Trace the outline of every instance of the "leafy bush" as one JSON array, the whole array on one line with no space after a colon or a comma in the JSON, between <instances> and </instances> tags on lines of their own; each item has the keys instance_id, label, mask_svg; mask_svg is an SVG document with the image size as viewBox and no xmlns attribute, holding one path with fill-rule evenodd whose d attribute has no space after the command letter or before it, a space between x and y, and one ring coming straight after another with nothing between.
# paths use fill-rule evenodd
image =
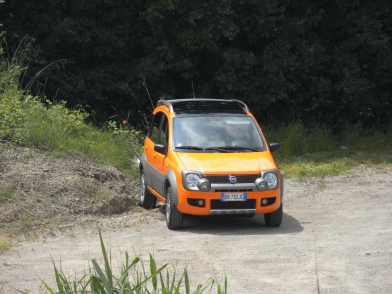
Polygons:
<instances>
[{"instance_id":1,"label":"leafy bush","mask_svg":"<svg viewBox=\"0 0 392 294\"><path fill-rule=\"evenodd\" d=\"M19 85L18 81L18 77L21 71L19 67L15 65L9 65L7 62L3 61L0 64L0 139L11 139L14 134L14 130L19 126L22 121L23 114L22 107L22 102L20 99L22 92L18 89Z\"/></svg>"},{"instance_id":2,"label":"leafy bush","mask_svg":"<svg viewBox=\"0 0 392 294\"><path fill-rule=\"evenodd\" d=\"M136 177L137 169L135 165L135 159L141 154L141 133L127 124L118 124L112 121L101 130L85 121L88 115L83 108L68 109L65 102L53 103L47 99L31 96L28 92L19 89L18 76L22 71L17 65L2 62L0 70L0 139L10 140L21 145L29 147L44 148L52 150L59 149L72 152L83 153L96 162L113 165L132 177Z\"/></svg>"},{"instance_id":3,"label":"leafy bush","mask_svg":"<svg viewBox=\"0 0 392 294\"><path fill-rule=\"evenodd\" d=\"M23 114L24 118L19 126L13 138L14 141L23 145L30 146L45 147L51 149L57 149L67 145L71 140L80 140L84 141L85 135L90 131L84 121L87 115L83 110L70 110L65 107L65 102L60 102L59 104L53 105L50 101L46 101L47 105L45 105L39 101L36 97L26 96L23 105Z\"/></svg>"}]
</instances>

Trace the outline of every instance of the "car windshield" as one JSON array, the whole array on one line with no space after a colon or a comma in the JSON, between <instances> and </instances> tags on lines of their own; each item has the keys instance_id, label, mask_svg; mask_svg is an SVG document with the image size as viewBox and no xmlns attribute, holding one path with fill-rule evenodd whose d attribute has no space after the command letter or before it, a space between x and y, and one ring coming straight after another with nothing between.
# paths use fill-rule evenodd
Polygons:
<instances>
[{"instance_id":1,"label":"car windshield","mask_svg":"<svg viewBox=\"0 0 392 294\"><path fill-rule=\"evenodd\" d=\"M197 116L177 117L173 120L174 142L174 146L178 151L183 150L187 150L219 152L240 152L265 151L265 145L253 119L248 116L215 116L207 115L205 116Z\"/></svg>"}]
</instances>

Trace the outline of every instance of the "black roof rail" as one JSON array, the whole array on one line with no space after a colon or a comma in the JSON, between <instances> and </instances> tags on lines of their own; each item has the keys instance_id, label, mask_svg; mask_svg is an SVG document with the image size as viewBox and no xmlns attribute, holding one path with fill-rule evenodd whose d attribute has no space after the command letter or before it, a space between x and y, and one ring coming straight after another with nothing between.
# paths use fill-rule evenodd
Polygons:
<instances>
[{"instance_id":1,"label":"black roof rail","mask_svg":"<svg viewBox=\"0 0 392 294\"><path fill-rule=\"evenodd\" d=\"M170 113L174 112L173 106L172 102L178 102L197 101L219 101L226 102L230 101L231 102L235 102L241 104L242 108L243 106L248 113L249 111L249 109L247 105L243 102L239 100L235 99L221 99L203 98L188 98L184 99L180 99L164 100L160 100L157 102L157 106L165 105L168 106L169 110Z\"/></svg>"}]
</instances>

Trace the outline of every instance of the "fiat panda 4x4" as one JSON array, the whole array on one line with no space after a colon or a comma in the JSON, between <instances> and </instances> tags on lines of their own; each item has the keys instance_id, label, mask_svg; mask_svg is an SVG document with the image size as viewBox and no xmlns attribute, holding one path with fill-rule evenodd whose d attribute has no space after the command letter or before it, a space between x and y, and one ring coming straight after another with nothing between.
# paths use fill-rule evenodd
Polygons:
<instances>
[{"instance_id":1,"label":"fiat panda 4x4","mask_svg":"<svg viewBox=\"0 0 392 294\"><path fill-rule=\"evenodd\" d=\"M180 229L183 224L183 215L247 215L264 214L265 224L272 227L279 227L282 220L283 178L271 154L280 148L279 143L267 144L261 129L245 103L238 100L208 99L189 99L160 100L153 112L153 119L144 143L143 152L140 162L140 205L147 209L155 207L157 199L165 203L167 227L172 230Z\"/></svg>"}]
</instances>

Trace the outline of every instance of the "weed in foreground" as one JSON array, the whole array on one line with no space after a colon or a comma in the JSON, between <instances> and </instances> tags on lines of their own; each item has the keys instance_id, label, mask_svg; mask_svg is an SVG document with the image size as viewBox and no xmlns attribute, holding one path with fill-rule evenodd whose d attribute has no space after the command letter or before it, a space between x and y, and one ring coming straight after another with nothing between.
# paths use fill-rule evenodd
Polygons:
<instances>
[{"instance_id":1,"label":"weed in foreground","mask_svg":"<svg viewBox=\"0 0 392 294\"><path fill-rule=\"evenodd\" d=\"M198 284L195 290L191 292L190 282L188 273L185 267L183 274L178 278L176 275L175 268L169 272L169 263L158 268L152 254L149 255L149 265L150 273L147 272L140 257L135 257L131 262L127 251L125 254L125 260L120 269L119 275L115 276L113 272L111 262L107 251L102 238L101 232L99 230L100 241L104 262L104 267L100 266L96 260L92 258L88 272L84 273L80 279L72 279L65 276L62 270L53 263L57 289L56 291L51 287L42 279L40 279L44 288L45 293L75 294L94 293L106 294L117 293L129 294L154 293L162 293L166 294L177 293L188 293L200 294L206 292L211 292L213 287L216 286L218 294L223 294L227 293L227 277L223 283L216 284L212 278L208 280L206 285Z\"/></svg>"}]
</instances>

